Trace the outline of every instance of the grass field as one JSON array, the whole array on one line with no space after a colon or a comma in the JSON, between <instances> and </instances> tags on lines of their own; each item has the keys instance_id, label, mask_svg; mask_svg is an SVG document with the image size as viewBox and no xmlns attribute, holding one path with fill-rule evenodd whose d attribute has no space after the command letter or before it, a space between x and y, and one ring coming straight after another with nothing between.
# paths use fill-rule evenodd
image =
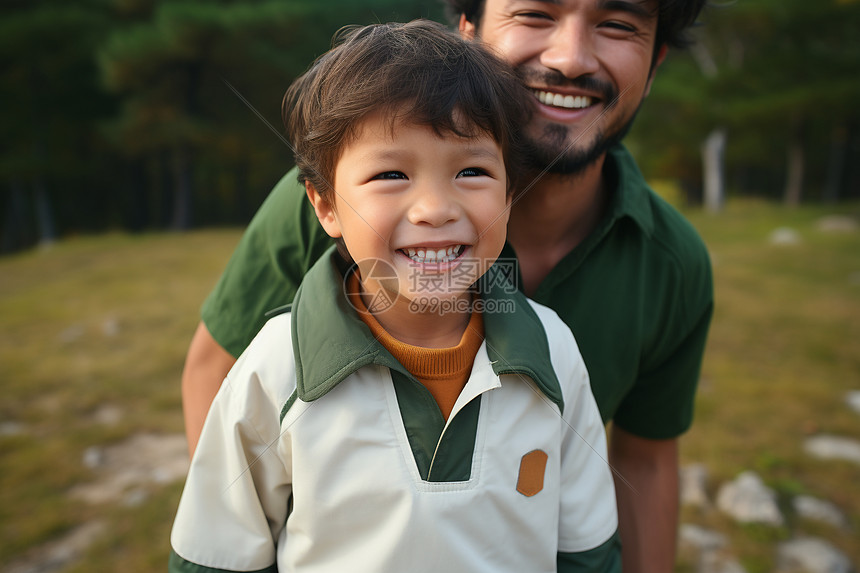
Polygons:
<instances>
[{"instance_id":1,"label":"grass field","mask_svg":"<svg viewBox=\"0 0 860 573\"><path fill-rule=\"evenodd\" d=\"M67 572L111 571L152 572L164 570L168 549L168 533L182 484L150 489L136 504L91 504L68 496L75 486L91 481L93 472L82 463L90 446L117 443L138 433L172 434L182 432L179 380L184 353L198 318L198 307L221 271L241 233L237 229L184 234L112 235L71 239L45 249L0 259L0 390L0 564L6 564L94 519L107 524L103 534ZM838 213L860 219L860 205L787 209L762 203L734 202L720 216L691 211L687 213L708 244L714 263L717 305L699 393L695 425L682 441L683 463L700 462L709 468L711 493L745 469L753 469L783 498L803 492L835 502L848 515L855 532L840 532L791 516L786 527L739 526L718 512L685 509L681 518L727 534L734 554L750 573L772 571L775 543L801 533L825 537L860 565L856 532L860 526L860 467L844 462L823 462L803 453L803 440L816 432L860 437L860 417L845 406L845 393L860 386L860 232L824 232L817 227L822 216ZM771 245L767 237L778 227L794 228L801 240L795 245ZM116 413L108 425L99 417L105 407ZM692 570L692 564L682 558L678 571Z\"/></svg>"}]
</instances>

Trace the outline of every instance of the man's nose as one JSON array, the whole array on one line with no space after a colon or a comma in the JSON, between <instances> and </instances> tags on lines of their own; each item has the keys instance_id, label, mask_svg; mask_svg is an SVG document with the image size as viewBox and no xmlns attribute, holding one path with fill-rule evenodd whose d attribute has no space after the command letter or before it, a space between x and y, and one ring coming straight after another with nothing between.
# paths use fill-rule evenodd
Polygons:
<instances>
[{"instance_id":1,"label":"man's nose","mask_svg":"<svg viewBox=\"0 0 860 573\"><path fill-rule=\"evenodd\" d=\"M548 44L540 57L541 64L548 68L556 70L566 77L571 79L595 73L599 70L599 62L595 54L594 37L589 25L584 19L576 18L571 18L560 23L547 40Z\"/></svg>"}]
</instances>

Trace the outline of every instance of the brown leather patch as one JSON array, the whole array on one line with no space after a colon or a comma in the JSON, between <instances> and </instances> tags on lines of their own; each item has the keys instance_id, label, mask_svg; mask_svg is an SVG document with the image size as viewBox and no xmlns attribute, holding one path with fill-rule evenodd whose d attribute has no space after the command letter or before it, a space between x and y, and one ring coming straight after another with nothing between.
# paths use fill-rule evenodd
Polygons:
<instances>
[{"instance_id":1,"label":"brown leather patch","mask_svg":"<svg viewBox=\"0 0 860 573\"><path fill-rule=\"evenodd\" d=\"M525 496L530 497L535 495L543 489L545 471L548 455L544 452L540 450L533 450L522 457L520 465L517 487L517 491Z\"/></svg>"}]
</instances>

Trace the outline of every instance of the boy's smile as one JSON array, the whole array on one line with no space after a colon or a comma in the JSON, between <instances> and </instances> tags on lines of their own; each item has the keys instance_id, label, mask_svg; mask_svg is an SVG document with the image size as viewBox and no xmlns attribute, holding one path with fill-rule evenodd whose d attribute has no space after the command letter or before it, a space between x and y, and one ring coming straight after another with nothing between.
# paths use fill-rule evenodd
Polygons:
<instances>
[{"instance_id":1,"label":"boy's smile","mask_svg":"<svg viewBox=\"0 0 860 573\"><path fill-rule=\"evenodd\" d=\"M387 116L377 113L368 117L359 125L355 136L344 148L335 167L333 184L334 192L329 195L334 208L309 187L309 194L325 231L333 237L342 237L350 254L361 270L363 294L370 300L381 294L395 302L384 318L393 320L398 312L415 315L416 305L437 305L470 298L470 286L491 266L501 251L505 240L509 201L504 160L501 148L490 136L480 133L472 137L461 137L451 133L438 133L430 127L397 121L393 125ZM376 281L369 269L381 260L395 271L398 281ZM403 316L405 323L411 322L409 316Z\"/></svg>"}]
</instances>

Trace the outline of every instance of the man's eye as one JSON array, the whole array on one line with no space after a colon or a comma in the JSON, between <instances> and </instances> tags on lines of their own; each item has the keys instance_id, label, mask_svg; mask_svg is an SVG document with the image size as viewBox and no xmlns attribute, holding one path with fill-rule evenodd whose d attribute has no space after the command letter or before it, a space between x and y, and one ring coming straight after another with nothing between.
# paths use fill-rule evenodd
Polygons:
<instances>
[{"instance_id":1,"label":"man's eye","mask_svg":"<svg viewBox=\"0 0 860 573\"><path fill-rule=\"evenodd\" d=\"M616 21L608 21L601 25L605 28L609 28L629 33L632 33L636 31L635 27L625 23Z\"/></svg>"},{"instance_id":2,"label":"man's eye","mask_svg":"<svg viewBox=\"0 0 860 573\"><path fill-rule=\"evenodd\" d=\"M461 170L456 177L474 177L487 175L487 172L483 169L475 167L472 167Z\"/></svg>"},{"instance_id":3,"label":"man's eye","mask_svg":"<svg viewBox=\"0 0 860 573\"><path fill-rule=\"evenodd\" d=\"M386 180L407 179L406 175L399 171L387 171L378 174L372 177L371 180Z\"/></svg>"},{"instance_id":4,"label":"man's eye","mask_svg":"<svg viewBox=\"0 0 860 573\"><path fill-rule=\"evenodd\" d=\"M547 14L539 12L522 12L516 14L516 17L527 21L532 20L549 20L550 18Z\"/></svg>"}]
</instances>

